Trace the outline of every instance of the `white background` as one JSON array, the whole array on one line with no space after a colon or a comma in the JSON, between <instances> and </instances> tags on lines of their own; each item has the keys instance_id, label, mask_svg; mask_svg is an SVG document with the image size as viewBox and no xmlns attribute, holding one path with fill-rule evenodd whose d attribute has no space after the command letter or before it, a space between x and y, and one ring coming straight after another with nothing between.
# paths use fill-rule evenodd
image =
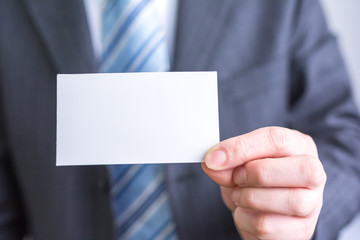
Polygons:
<instances>
[{"instance_id":1,"label":"white background","mask_svg":"<svg viewBox=\"0 0 360 240\"><path fill-rule=\"evenodd\" d=\"M360 105L360 29L359 25L360 21L360 16L359 12L360 8L360 0L322 0L323 5L331 28L335 34L337 34L341 49L345 58L351 78L352 78L353 90L358 105ZM339 239L342 240L349 240L360 239L360 213L358 217L345 228L342 232Z\"/></svg>"}]
</instances>

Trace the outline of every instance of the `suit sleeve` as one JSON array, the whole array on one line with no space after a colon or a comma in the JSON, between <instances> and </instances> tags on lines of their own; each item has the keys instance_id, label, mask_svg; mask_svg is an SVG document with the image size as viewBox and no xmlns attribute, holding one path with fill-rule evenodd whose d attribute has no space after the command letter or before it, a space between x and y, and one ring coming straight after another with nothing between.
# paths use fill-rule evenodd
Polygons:
<instances>
[{"instance_id":1,"label":"suit sleeve","mask_svg":"<svg viewBox=\"0 0 360 240\"><path fill-rule=\"evenodd\" d=\"M5 139L5 129L3 113L2 91L1 66L1 58L0 60L0 239L13 240L19 240L23 239L25 232L25 220L24 213L20 198L19 190L15 175L15 172L11 162L11 157L8 150L8 146ZM0 31L1 34L1 28Z\"/></svg>"},{"instance_id":2,"label":"suit sleeve","mask_svg":"<svg viewBox=\"0 0 360 240\"><path fill-rule=\"evenodd\" d=\"M16 51L16 49L9 49L4 47L5 37L8 32L6 30L9 23L6 19L7 14L5 14L9 8L7 7L8 1L2 1L0 8L0 239L13 240L18 240L23 239L26 231L26 227L24 209L22 206L18 182L16 176L16 172L12 161L13 157L11 153L6 134L7 129L5 122L4 105L5 107L4 98L3 86L4 76L4 66L7 60L4 56L4 52L11 51Z\"/></svg>"},{"instance_id":3,"label":"suit sleeve","mask_svg":"<svg viewBox=\"0 0 360 240\"><path fill-rule=\"evenodd\" d=\"M360 210L360 123L358 111L353 100L350 83L345 66L338 48L336 38L329 32L319 2L314 0L300 1L295 14L291 47L292 51L292 73L294 77L291 84L292 92L290 99L291 127L299 130L312 136L317 144L319 155L327 175L327 181L324 196L324 202L316 230L316 239L336 239L338 233Z\"/></svg>"},{"instance_id":4,"label":"suit sleeve","mask_svg":"<svg viewBox=\"0 0 360 240\"><path fill-rule=\"evenodd\" d=\"M15 240L20 240L24 236L25 230L25 222L18 192L17 186L11 166L8 156L6 153L4 144L3 139L0 139L0 239Z\"/></svg>"}]
</instances>

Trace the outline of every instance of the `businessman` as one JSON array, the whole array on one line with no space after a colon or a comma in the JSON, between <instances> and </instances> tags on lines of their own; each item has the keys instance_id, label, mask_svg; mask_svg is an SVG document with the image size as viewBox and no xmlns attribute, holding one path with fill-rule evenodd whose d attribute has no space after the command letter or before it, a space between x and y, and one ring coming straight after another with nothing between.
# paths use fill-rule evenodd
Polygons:
<instances>
[{"instance_id":1,"label":"businessman","mask_svg":"<svg viewBox=\"0 0 360 240\"><path fill-rule=\"evenodd\" d=\"M171 223L171 235L163 228L144 238L182 239L336 239L338 232L359 212L360 186L360 119L352 98L348 77L334 36L329 32L318 1L312 0L286 1L223 0L179 0L173 11L173 24L167 32L174 32L167 38L172 71L193 71L218 70L221 142L207 151L203 164L173 164L166 166L164 170ZM112 239L119 234L116 223L117 213L112 194L113 179L109 176L109 168L102 166L76 167L55 167L56 73L85 73L102 71L111 72L113 61L106 65L101 56L106 52L97 33L98 15L93 1L81 1L0 0L0 239L22 239L25 235L35 239ZM121 235L134 239L141 224L133 226L120 224ZM138 65L140 71L153 67L145 63ZM145 6L149 1L136 1ZM145 209L139 216L144 216Z\"/></svg>"}]
</instances>

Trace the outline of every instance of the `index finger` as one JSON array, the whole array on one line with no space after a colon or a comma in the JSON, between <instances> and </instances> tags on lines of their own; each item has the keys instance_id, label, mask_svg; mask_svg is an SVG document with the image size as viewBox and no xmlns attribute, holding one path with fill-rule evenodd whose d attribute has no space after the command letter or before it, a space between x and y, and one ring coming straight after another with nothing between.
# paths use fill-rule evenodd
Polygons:
<instances>
[{"instance_id":1,"label":"index finger","mask_svg":"<svg viewBox=\"0 0 360 240\"><path fill-rule=\"evenodd\" d=\"M278 158L299 155L307 155L315 157L318 157L316 146L311 137L295 130L278 127L268 127L266 128L262 128L249 133L228 139L221 142L209 150L205 156L205 163L208 168L216 171L220 171L235 168L249 161L258 159L269 158Z\"/></svg>"}]
</instances>

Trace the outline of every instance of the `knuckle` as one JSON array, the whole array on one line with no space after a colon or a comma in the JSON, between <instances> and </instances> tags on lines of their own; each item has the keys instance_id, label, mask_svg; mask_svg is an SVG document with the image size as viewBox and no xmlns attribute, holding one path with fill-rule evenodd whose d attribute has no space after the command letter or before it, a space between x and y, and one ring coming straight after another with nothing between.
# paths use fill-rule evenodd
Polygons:
<instances>
[{"instance_id":1,"label":"knuckle","mask_svg":"<svg viewBox=\"0 0 360 240\"><path fill-rule=\"evenodd\" d=\"M306 147L309 153L314 156L318 156L317 150L317 146L312 136L311 136L307 134L296 130L291 130L297 133L301 138L304 145L304 147Z\"/></svg>"},{"instance_id":2,"label":"knuckle","mask_svg":"<svg viewBox=\"0 0 360 240\"><path fill-rule=\"evenodd\" d=\"M256 197L253 191L245 190L243 192L243 196L242 200L245 207L246 206L248 208L252 209L256 209L257 205Z\"/></svg>"},{"instance_id":3,"label":"knuckle","mask_svg":"<svg viewBox=\"0 0 360 240\"><path fill-rule=\"evenodd\" d=\"M281 153L286 150L287 150L288 146L287 135L286 131L284 128L276 127L271 127L267 129L267 134L269 141L271 144L274 152L277 153Z\"/></svg>"},{"instance_id":4,"label":"knuckle","mask_svg":"<svg viewBox=\"0 0 360 240\"><path fill-rule=\"evenodd\" d=\"M315 142L313 138L309 135L305 134L302 135L304 136L306 143L307 141L307 145L309 149L309 153L313 154L312 155L317 157L318 155L317 147Z\"/></svg>"},{"instance_id":5,"label":"knuckle","mask_svg":"<svg viewBox=\"0 0 360 240\"><path fill-rule=\"evenodd\" d=\"M326 179L326 175L321 163L317 158L310 156L306 156L302 162L301 169L302 175L306 178L307 184L310 187L316 187L321 185L325 183Z\"/></svg>"},{"instance_id":6,"label":"knuckle","mask_svg":"<svg viewBox=\"0 0 360 240\"><path fill-rule=\"evenodd\" d=\"M235 169L233 172L233 177L232 175L233 181L237 186L239 186L246 185L248 182L248 178L247 169L246 171L245 166L241 166L236 168Z\"/></svg>"},{"instance_id":7,"label":"knuckle","mask_svg":"<svg viewBox=\"0 0 360 240\"><path fill-rule=\"evenodd\" d=\"M252 167L252 171L250 172L254 173L252 175L254 179L255 183L256 184L260 186L266 186L268 181L268 176L271 171L268 170L266 166L266 164L252 164L251 169Z\"/></svg>"},{"instance_id":8,"label":"knuckle","mask_svg":"<svg viewBox=\"0 0 360 240\"><path fill-rule=\"evenodd\" d=\"M308 190L294 190L290 195L290 201L289 205L292 209L292 211L294 215L303 217L307 216L312 213L313 208L311 199L312 199Z\"/></svg>"},{"instance_id":9,"label":"knuckle","mask_svg":"<svg viewBox=\"0 0 360 240\"><path fill-rule=\"evenodd\" d=\"M248 154L252 154L250 153L254 152L254 146L248 142L243 138L239 137L239 138L234 137L233 140L234 141L231 147L231 152L232 152L234 157L241 159L246 159Z\"/></svg>"},{"instance_id":10,"label":"knuckle","mask_svg":"<svg viewBox=\"0 0 360 240\"><path fill-rule=\"evenodd\" d=\"M314 141L312 137L310 135L302 133L305 139L305 141L306 141L314 147L315 146L316 146Z\"/></svg>"},{"instance_id":11,"label":"knuckle","mask_svg":"<svg viewBox=\"0 0 360 240\"><path fill-rule=\"evenodd\" d=\"M312 177L310 181L310 185L315 187L320 186L324 184L326 180L326 175L324 171L319 169L318 171L314 171Z\"/></svg>"},{"instance_id":12,"label":"knuckle","mask_svg":"<svg viewBox=\"0 0 360 240\"><path fill-rule=\"evenodd\" d=\"M323 183L322 181L323 186L325 186L327 179L327 175L324 169L323 169L322 173L323 177Z\"/></svg>"},{"instance_id":13,"label":"knuckle","mask_svg":"<svg viewBox=\"0 0 360 240\"><path fill-rule=\"evenodd\" d=\"M271 231L271 227L270 220L266 215L259 215L255 220L254 232L256 236L256 237L261 238L259 239L266 238L269 234L270 236Z\"/></svg>"},{"instance_id":14,"label":"knuckle","mask_svg":"<svg viewBox=\"0 0 360 240\"><path fill-rule=\"evenodd\" d=\"M318 185L325 185L325 184L327 177L323 166L320 160L318 159L316 159L317 164L318 168L317 175L317 180L316 178Z\"/></svg>"}]
</instances>

